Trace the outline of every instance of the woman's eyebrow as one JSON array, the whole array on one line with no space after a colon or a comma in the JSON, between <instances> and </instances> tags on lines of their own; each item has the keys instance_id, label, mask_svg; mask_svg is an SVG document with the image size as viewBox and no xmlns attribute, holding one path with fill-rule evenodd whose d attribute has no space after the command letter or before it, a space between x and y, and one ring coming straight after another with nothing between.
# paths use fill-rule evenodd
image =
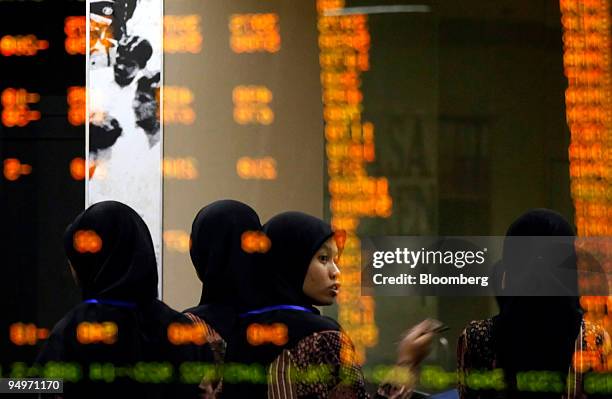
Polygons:
<instances>
[{"instance_id":1,"label":"woman's eyebrow","mask_svg":"<svg viewBox=\"0 0 612 399\"><path fill-rule=\"evenodd\" d=\"M339 252L337 249L334 251L330 244L324 243L326 244L323 244L321 249L327 250L332 256L336 256L340 253Z\"/></svg>"}]
</instances>

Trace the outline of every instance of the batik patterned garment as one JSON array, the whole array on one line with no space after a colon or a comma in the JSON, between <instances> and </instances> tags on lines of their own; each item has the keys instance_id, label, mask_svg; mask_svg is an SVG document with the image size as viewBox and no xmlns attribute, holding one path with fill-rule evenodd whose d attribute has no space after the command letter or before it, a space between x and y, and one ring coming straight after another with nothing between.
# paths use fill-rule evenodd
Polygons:
<instances>
[{"instance_id":1,"label":"batik patterned garment","mask_svg":"<svg viewBox=\"0 0 612 399\"><path fill-rule=\"evenodd\" d=\"M459 378L459 393L461 399L507 398L506 394L501 390L490 389L486 390L477 390L469 387L466 380L470 373L478 371L487 371L500 370L497 361L495 351L494 318L470 322L459 338L457 350L457 355ZM558 396L559 398L580 399L588 397L583 393L582 381L583 373L590 371L602 371L608 356L611 352L610 337L602 326L582 320L580 334L576 341L576 351L574 355L573 366L569 371L568 380L575 388L571 386L567 393ZM502 380L499 384L505 384Z\"/></svg>"},{"instance_id":2,"label":"batik patterned garment","mask_svg":"<svg viewBox=\"0 0 612 399\"><path fill-rule=\"evenodd\" d=\"M372 397L367 393L365 380L360 365L357 363L353 344L347 335L338 331L322 331L305 338L294 347L283 351L270 366L268 370L268 399L275 399L313 398L348 399L368 399ZM411 384L402 385L389 383L385 383L380 386L374 398L407 399L412 395Z\"/></svg>"}]
</instances>

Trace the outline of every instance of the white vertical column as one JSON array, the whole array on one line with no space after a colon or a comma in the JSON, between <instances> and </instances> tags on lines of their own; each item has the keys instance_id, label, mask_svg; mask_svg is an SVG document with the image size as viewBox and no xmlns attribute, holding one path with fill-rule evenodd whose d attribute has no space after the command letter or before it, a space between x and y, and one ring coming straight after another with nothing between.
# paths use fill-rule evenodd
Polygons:
<instances>
[{"instance_id":1,"label":"white vertical column","mask_svg":"<svg viewBox=\"0 0 612 399\"><path fill-rule=\"evenodd\" d=\"M143 217L151 232L158 264L160 298L162 283L162 192L163 128L161 121L161 92L163 72L163 0L87 0L87 17L88 28L87 53L87 67L88 117L86 145L87 168L91 174L86 183L86 206L105 200L115 200L125 203L133 208Z\"/></svg>"}]
</instances>

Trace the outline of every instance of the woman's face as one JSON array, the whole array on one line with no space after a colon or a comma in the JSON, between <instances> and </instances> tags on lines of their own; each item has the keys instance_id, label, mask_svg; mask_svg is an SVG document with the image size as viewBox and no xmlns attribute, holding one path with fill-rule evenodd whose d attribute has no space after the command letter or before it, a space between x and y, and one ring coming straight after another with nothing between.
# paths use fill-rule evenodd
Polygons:
<instances>
[{"instance_id":1,"label":"woman's face","mask_svg":"<svg viewBox=\"0 0 612 399\"><path fill-rule=\"evenodd\" d=\"M319 249L311 260L303 285L303 291L307 296L313 300L313 304L321 306L331 305L334 303L340 287L338 280L340 272L335 262L338 256L338 249L333 236L325 242Z\"/></svg>"}]
</instances>

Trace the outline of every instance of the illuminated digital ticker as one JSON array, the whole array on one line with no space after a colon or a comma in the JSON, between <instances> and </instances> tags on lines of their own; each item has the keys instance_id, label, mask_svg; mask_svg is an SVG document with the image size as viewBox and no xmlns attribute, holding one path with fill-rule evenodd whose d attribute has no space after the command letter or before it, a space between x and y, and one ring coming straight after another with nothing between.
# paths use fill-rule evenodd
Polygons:
<instances>
[{"instance_id":1,"label":"illuminated digital ticker","mask_svg":"<svg viewBox=\"0 0 612 399\"><path fill-rule=\"evenodd\" d=\"M162 165L163 174L164 178L183 180L193 180L199 176L197 165L197 160L193 157L164 157Z\"/></svg>"},{"instance_id":2,"label":"illuminated digital ticker","mask_svg":"<svg viewBox=\"0 0 612 399\"><path fill-rule=\"evenodd\" d=\"M323 14L326 10L344 7L343 1L317 1L320 56L319 57L324 113L327 163L329 176L328 189L331 196L332 225L337 229L345 229L349 234L346 247L342 257L342 276L344 292L339 296L339 319L355 342L360 362L365 360L365 347L373 347L379 338L374 319L375 305L373 298L360 296L360 243L356 233L361 217L387 217L391 215L393 202L389 193L389 183L387 178L369 176L364 166L376 160L374 126L371 122L361 120L363 97L361 90L361 74L370 68L369 52L370 40L366 15L354 15L330 17ZM230 50L246 58L253 53L275 53L281 50L280 17L275 13L250 14L231 14L228 25ZM251 81L235 86L232 93L234 123L244 127L261 126L273 126L275 118L274 95L267 82ZM236 160L236 173L242 180L276 180L279 174L279 166L273 156L242 156ZM165 235L166 247L179 252L187 252L187 232L175 230Z\"/></svg>"},{"instance_id":3,"label":"illuminated digital ticker","mask_svg":"<svg viewBox=\"0 0 612 399\"><path fill-rule=\"evenodd\" d=\"M77 382L83 379L111 383L118 378L126 377L140 383L170 383L175 377L175 371L179 372L178 379L184 383L198 383L203 379L223 379L234 382L247 381L254 382L253 378L261 376L261 384L265 382L265 370L259 365L245 365L233 364L222 367L218 365L198 362L184 362L176 368L168 362L140 362L130 365L115 365L111 363L92 363L87 366L72 362L50 362L44 365L28 365L23 362L14 362L8 374L11 378L23 378L37 376L48 378L62 378L69 382ZM505 389L506 385L503 368L483 372L477 370L466 373L447 372L438 366L424 366L420 376L420 386L436 391L451 388L459 382L473 390L480 391L494 390L499 391ZM516 377L517 390L524 392L565 392L567 382L563 373L551 371L540 370L519 372ZM76 328L76 339L82 345L114 345L118 342L119 332L115 322L80 322ZM209 342L209 332L204 324L172 323L167 328L167 341L174 345L203 345ZM282 323L265 324L253 323L247 327L247 341L254 346L269 344L281 346L288 342L288 327ZM409 383L415 377L403 367L380 364L372 367L366 367L363 371L367 379L376 383L386 382ZM14 323L10 329L11 342L18 346L35 345L41 340L48 338L49 332L46 328L38 328L34 324ZM612 380L612 376L599 369L599 373L585 373L584 378L585 392L592 394L612 392L607 383ZM301 374L292 374L292 381L311 383L332 378L331 369L324 365L319 369L300 370Z\"/></svg>"},{"instance_id":4,"label":"illuminated digital ticker","mask_svg":"<svg viewBox=\"0 0 612 399\"><path fill-rule=\"evenodd\" d=\"M563 0L561 4L564 48L564 71L569 83L566 93L566 107L567 119L572 135L572 142L569 149L570 165L570 175L572 179L572 194L576 207L576 222L579 235L589 236L596 235L606 235L612 213L608 213L610 197L608 191L612 173L609 167L612 156L606 144L612 131L612 120L609 106L612 102L610 80L612 64L608 55L611 47L609 14L610 10L609 1L599 1Z\"/></svg>"},{"instance_id":5,"label":"illuminated digital ticker","mask_svg":"<svg viewBox=\"0 0 612 399\"><path fill-rule=\"evenodd\" d=\"M45 328L41 328L32 323L24 323L18 322L10 325L9 330L9 339L14 345L21 346L27 345L32 346L37 345L41 341L47 339L49 335L49 330Z\"/></svg>"},{"instance_id":6,"label":"illuminated digital ticker","mask_svg":"<svg viewBox=\"0 0 612 399\"><path fill-rule=\"evenodd\" d=\"M163 123L191 125L196 121L196 114L192 107L195 95L191 89L183 86L164 86L163 91L163 100L164 104Z\"/></svg>"},{"instance_id":7,"label":"illuminated digital ticker","mask_svg":"<svg viewBox=\"0 0 612 399\"><path fill-rule=\"evenodd\" d=\"M5 179L9 181L16 181L22 176L31 174L32 170L31 165L22 162L16 158L8 158L3 161L3 174Z\"/></svg>"},{"instance_id":8,"label":"illuminated digital ticker","mask_svg":"<svg viewBox=\"0 0 612 399\"><path fill-rule=\"evenodd\" d=\"M67 100L68 108L67 117L70 124L74 126L79 126L84 125L86 117L86 91L85 87L81 86L72 86L67 89Z\"/></svg>"},{"instance_id":9,"label":"illuminated digital ticker","mask_svg":"<svg viewBox=\"0 0 612 399\"><path fill-rule=\"evenodd\" d=\"M65 19L64 26L64 30L66 37L64 44L66 52L71 55L85 55L86 51L86 20L85 16L70 16Z\"/></svg>"},{"instance_id":10,"label":"illuminated digital ticker","mask_svg":"<svg viewBox=\"0 0 612 399\"><path fill-rule=\"evenodd\" d=\"M205 326L199 323L190 324L182 323L171 323L167 330L168 341L174 345L188 345L192 344L199 345L205 345L208 341L208 332Z\"/></svg>"},{"instance_id":11,"label":"illuminated digital ticker","mask_svg":"<svg viewBox=\"0 0 612 399\"><path fill-rule=\"evenodd\" d=\"M66 382L75 383L84 380L103 383L112 383L119 379L129 379L138 383L146 383L159 384L179 382L185 384L199 385L202 381L222 380L232 383L248 382L258 384L267 384L267 370L261 365L256 363L252 364L243 364L235 363L225 364L221 367L217 364L201 362L183 362L177 365L166 362L157 362L153 361L118 365L108 362L93 362L87 365L83 365L73 362L49 362L43 365L29 365L23 362L16 362L12 364L8 374L8 378L26 378L38 376L49 379L62 379ZM375 384L383 383L412 384L414 380L414 375L404 368L393 365L380 364L373 367L363 368L364 376ZM303 366L291 370L291 383L299 383L310 384L322 382L328 382L334 379L334 371L332 367L322 364Z\"/></svg>"},{"instance_id":12,"label":"illuminated digital ticker","mask_svg":"<svg viewBox=\"0 0 612 399\"><path fill-rule=\"evenodd\" d=\"M77 325L76 333L77 341L81 344L85 345L101 343L110 345L117 342L118 334L118 328L115 322L108 321L103 322L82 322Z\"/></svg>"},{"instance_id":13,"label":"illuminated digital ticker","mask_svg":"<svg viewBox=\"0 0 612 399\"><path fill-rule=\"evenodd\" d=\"M611 232L612 210L612 166L612 62L610 58L612 43L610 14L612 6L609 0L560 0L564 50L563 63L568 85L565 96L567 122L571 133L571 142L569 149L571 193L575 209L575 221L578 237L576 246L595 256L607 275L612 270L611 248L599 240L580 239L582 237L609 236ZM596 325L602 326L608 333L612 333L612 303L609 297L581 297L581 304L585 312L584 319ZM612 370L612 361L589 348L574 353L574 362L579 372ZM588 268L589 260L578 253L578 268L584 270ZM591 337L586 346L595 338Z\"/></svg>"},{"instance_id":14,"label":"illuminated digital ticker","mask_svg":"<svg viewBox=\"0 0 612 399\"><path fill-rule=\"evenodd\" d=\"M230 36L230 46L233 51L237 53L248 53L263 52L274 53L279 51L281 46L281 40L279 24L279 16L275 13L263 13L261 14L235 14L230 16L229 24Z\"/></svg>"},{"instance_id":15,"label":"illuminated digital ticker","mask_svg":"<svg viewBox=\"0 0 612 399\"><path fill-rule=\"evenodd\" d=\"M172 54L177 53L189 53L196 54L200 52L202 48L203 38L201 32L201 16L194 14L189 15L168 15L164 16L164 52Z\"/></svg>"},{"instance_id":16,"label":"illuminated digital ticker","mask_svg":"<svg viewBox=\"0 0 612 399\"><path fill-rule=\"evenodd\" d=\"M251 323L247 328L246 334L248 343L253 346L257 346L270 343L279 346L285 345L288 341L288 329L286 325L282 323L275 323L268 325L267 324Z\"/></svg>"},{"instance_id":17,"label":"illuminated digital ticker","mask_svg":"<svg viewBox=\"0 0 612 399\"><path fill-rule=\"evenodd\" d=\"M338 297L338 319L354 342L358 362L365 362L365 348L375 346L378 341L378 331L375 321L375 300L371 297L362 297L360 288L361 276L360 240L356 233L361 217L378 217L387 218L392 215L392 203L387 178L368 176L366 164L375 161L374 124L362 120L362 109L361 74L370 69L369 52L371 42L366 15L327 16L326 11L344 8L344 0L319 0L317 1L321 78L323 94L327 165L329 178L328 187L333 228L347 231L346 245L340 260L342 275L343 289ZM351 352L344 346L340 356L350 356Z\"/></svg>"},{"instance_id":18,"label":"illuminated digital ticker","mask_svg":"<svg viewBox=\"0 0 612 399\"><path fill-rule=\"evenodd\" d=\"M40 120L41 116L40 111L30 109L30 105L40 102L40 95L37 93L31 93L23 88L13 88L9 87L4 89L1 94L2 114L2 122L5 127L26 127L30 122Z\"/></svg>"},{"instance_id":19,"label":"illuminated digital ticker","mask_svg":"<svg viewBox=\"0 0 612 399\"><path fill-rule=\"evenodd\" d=\"M274 113L271 107L271 103L273 99L272 91L265 86L259 86L255 85L245 86L241 85L234 88L232 95L234 106L234 119L237 123L242 125L249 124L254 124L269 125L273 123L274 119Z\"/></svg>"},{"instance_id":20,"label":"illuminated digital ticker","mask_svg":"<svg viewBox=\"0 0 612 399\"><path fill-rule=\"evenodd\" d=\"M276 160L270 156L261 158L241 157L236 164L236 170L239 177L246 180L254 179L257 180L275 180L278 176Z\"/></svg>"},{"instance_id":21,"label":"illuminated digital ticker","mask_svg":"<svg viewBox=\"0 0 612 399\"><path fill-rule=\"evenodd\" d=\"M172 55L179 54L193 55L201 53L205 42L202 33L201 16L197 14L184 14L180 15L164 15L163 22L164 37L163 44L164 53ZM162 90L163 94L163 113L161 117L163 125L193 125L197 122L197 114L195 110L195 93L190 87L182 85L164 85ZM197 158L190 156L164 156L162 164L162 174L165 179L188 181L197 179L199 175ZM162 239L165 249L169 251L188 255L191 245L190 236L187 231L180 229L164 229L162 233ZM180 324L173 324L168 331L168 339L174 344L198 343L205 339L204 331L200 329L195 330ZM199 383L202 375L199 380L192 378L194 382Z\"/></svg>"},{"instance_id":22,"label":"illuminated digital ticker","mask_svg":"<svg viewBox=\"0 0 612 399\"><path fill-rule=\"evenodd\" d=\"M248 253L266 253L270 249L271 245L271 241L264 232L260 231L245 231L241 236L241 249Z\"/></svg>"},{"instance_id":23,"label":"illuminated digital ticker","mask_svg":"<svg viewBox=\"0 0 612 399\"><path fill-rule=\"evenodd\" d=\"M5 179L9 181L16 181L22 176L31 174L32 170L31 165L23 163L18 159L14 158L8 158L3 161L3 174ZM74 157L69 164L69 171L72 178L77 181L84 180L85 176L85 159L78 157ZM89 178L93 176L95 169L95 164L91 161L89 169Z\"/></svg>"},{"instance_id":24,"label":"illuminated digital ticker","mask_svg":"<svg viewBox=\"0 0 612 399\"><path fill-rule=\"evenodd\" d=\"M241 249L247 253L266 253L271 246L271 241L262 231L246 231L241 236ZM181 253L188 253L191 245L189 233L183 230L177 229L169 229L163 231L163 240L164 244L168 250Z\"/></svg>"},{"instance_id":25,"label":"illuminated digital ticker","mask_svg":"<svg viewBox=\"0 0 612 399\"><path fill-rule=\"evenodd\" d=\"M76 251L82 254L89 253L93 254L98 252L102 249L103 241L101 237L93 230L78 230L73 237L73 246Z\"/></svg>"},{"instance_id":26,"label":"illuminated digital ticker","mask_svg":"<svg viewBox=\"0 0 612 399\"><path fill-rule=\"evenodd\" d=\"M229 45L232 51L238 54L247 54L260 52L275 53L281 49L280 20L277 13L249 13L247 14L232 14L229 18L228 28L230 33ZM235 122L240 125L272 125L275 117L272 107L273 95L272 91L265 85L237 85L232 92L232 100L234 105L233 116ZM277 162L272 156L259 157L242 156L236 162L236 173L243 180L275 180L278 176Z\"/></svg>"},{"instance_id":27,"label":"illuminated digital ticker","mask_svg":"<svg viewBox=\"0 0 612 399\"><path fill-rule=\"evenodd\" d=\"M2 124L6 127L24 127L32 122L40 120L42 116L40 111L31 109L31 105L39 103L40 97L39 93L29 92L27 88L17 88L7 87L2 92ZM38 39L34 34L26 34L22 35L5 35L0 38L0 55L7 57L37 57L41 51L49 49L50 44L48 40ZM66 53L72 55L85 55L85 16L69 16L64 19L64 30L66 37L64 44ZM85 97L84 88L76 87L70 87L67 92L68 110L68 122L76 127L85 123Z\"/></svg>"},{"instance_id":28,"label":"illuminated digital ticker","mask_svg":"<svg viewBox=\"0 0 612 399\"><path fill-rule=\"evenodd\" d=\"M0 343L0 367L8 367L11 361L19 359L31 361L50 333L48 328L40 326L42 315L56 317L58 312L66 307L67 297L52 302L27 299L41 296L45 286L36 277L41 263L54 264L57 258L60 269L66 266L61 248L46 249L37 244L39 237L50 237L58 219L77 210L73 204L83 205L79 197L83 174L71 159L83 153L79 144L83 142L84 110L84 88L81 92L81 108L72 92L72 87L84 83L85 27L78 22L85 18L68 16L85 12L85 3L78 4L71 2L59 6L53 2L0 2L0 60L2 75L0 90L0 164L2 168L0 202L20 205L19 216L12 217L8 207L2 215L3 226L7 232L29 231L30 240L8 239L11 244L4 256L7 263L19 262L18 270L9 273L5 281L19 281L14 290L16 297L9 298L20 305L5 313L1 336L9 338ZM57 209L41 223L34 210L41 205ZM60 187L60 195L56 195L46 188L52 185ZM64 286L52 288L63 290ZM74 147L76 154L69 152ZM0 284L5 291L7 285Z\"/></svg>"},{"instance_id":29,"label":"illuminated digital ticker","mask_svg":"<svg viewBox=\"0 0 612 399\"><path fill-rule=\"evenodd\" d=\"M46 50L49 48L49 41L38 39L35 35L30 34L28 35L5 35L0 38L0 54L5 57L18 56L36 56L39 51Z\"/></svg>"},{"instance_id":30,"label":"illuminated digital ticker","mask_svg":"<svg viewBox=\"0 0 612 399\"><path fill-rule=\"evenodd\" d=\"M164 157L162 167L164 178L180 180L193 180L198 177L197 160L192 157ZM22 164L16 159L7 159L5 162L5 178L8 180L17 180L19 176L31 173L31 166L26 164ZM69 164L69 172L71 177L75 180L84 180L86 176L85 158L80 157L74 157ZM95 175L100 179L104 180L106 172L102 165L96 165L95 161L90 160L89 171L88 175L90 179Z\"/></svg>"}]
</instances>

